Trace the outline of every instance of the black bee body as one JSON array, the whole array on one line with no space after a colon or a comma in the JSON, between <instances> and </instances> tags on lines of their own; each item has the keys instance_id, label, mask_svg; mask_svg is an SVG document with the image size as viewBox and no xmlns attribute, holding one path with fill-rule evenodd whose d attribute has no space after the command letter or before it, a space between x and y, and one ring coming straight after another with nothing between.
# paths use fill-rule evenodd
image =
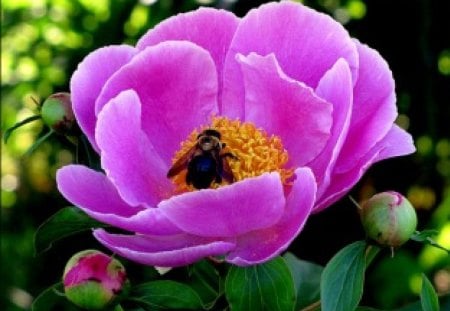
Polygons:
<instances>
[{"instance_id":1,"label":"black bee body","mask_svg":"<svg viewBox=\"0 0 450 311\"><path fill-rule=\"evenodd\" d=\"M207 129L198 135L196 144L184 155L177 161L173 165L167 173L167 177L173 177L187 167L186 183L193 186L197 189L205 189L210 187L212 182L221 183L223 177L230 183L234 182L234 177L226 159L228 157L237 159L231 152L222 152L226 145L220 141L221 136L218 131L211 129Z\"/></svg>"},{"instance_id":2,"label":"black bee body","mask_svg":"<svg viewBox=\"0 0 450 311\"><path fill-rule=\"evenodd\" d=\"M222 169L219 161L217 161L211 153L203 153L192 158L188 163L186 180L187 184L192 184L195 188L200 189L210 188L209 187L213 181L220 183L222 180L221 173L222 175Z\"/></svg>"}]
</instances>

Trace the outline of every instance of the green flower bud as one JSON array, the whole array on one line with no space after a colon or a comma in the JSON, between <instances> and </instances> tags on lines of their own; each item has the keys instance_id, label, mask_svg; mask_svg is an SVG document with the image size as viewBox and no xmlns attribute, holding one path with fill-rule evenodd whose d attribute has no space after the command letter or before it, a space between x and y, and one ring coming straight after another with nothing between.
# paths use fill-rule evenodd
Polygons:
<instances>
[{"instance_id":1,"label":"green flower bud","mask_svg":"<svg viewBox=\"0 0 450 311\"><path fill-rule=\"evenodd\" d=\"M67 263L64 272L63 281L66 297L77 306L89 310L99 310L104 308L108 305L128 286L128 282L124 267L119 261L100 252L95 250L85 250L74 255Z\"/></svg>"},{"instance_id":2,"label":"green flower bud","mask_svg":"<svg viewBox=\"0 0 450 311\"><path fill-rule=\"evenodd\" d=\"M374 240L383 246L398 247L407 241L416 230L417 222L417 215L412 205L405 197L398 193L393 191L378 193L364 203L361 210L361 218L363 226L368 237Z\"/></svg>"},{"instance_id":3,"label":"green flower bud","mask_svg":"<svg viewBox=\"0 0 450 311\"><path fill-rule=\"evenodd\" d=\"M72 105L70 95L71 94L62 92L63 93L56 93L49 96L44 102L41 108L41 115L44 123L51 128L56 132L60 134L68 135L72 135L76 134L78 128L74 114L72 109Z\"/></svg>"}]
</instances>

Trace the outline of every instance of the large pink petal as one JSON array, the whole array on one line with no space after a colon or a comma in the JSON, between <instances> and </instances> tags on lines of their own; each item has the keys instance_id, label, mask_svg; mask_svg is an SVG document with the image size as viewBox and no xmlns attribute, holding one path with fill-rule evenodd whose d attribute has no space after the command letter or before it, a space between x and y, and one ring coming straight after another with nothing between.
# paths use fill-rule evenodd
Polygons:
<instances>
[{"instance_id":1,"label":"large pink petal","mask_svg":"<svg viewBox=\"0 0 450 311\"><path fill-rule=\"evenodd\" d=\"M378 52L366 46L356 42L360 59L360 69L358 79L354 89L354 101L351 121L347 137L336 165L336 170L340 172L344 172L353 168L355 163L367 153L378 142L388 133L397 115L395 88L393 77L386 61L380 56Z\"/></svg>"},{"instance_id":2,"label":"large pink petal","mask_svg":"<svg viewBox=\"0 0 450 311\"><path fill-rule=\"evenodd\" d=\"M237 238L237 248L229 253L226 258L227 261L237 265L244 266L260 263L270 259L278 255L288 247L289 245L301 231L312 209L315 200L316 190L316 185L314 175L310 169L306 168L300 168L295 171L296 179L286 202L286 210L283 216L279 222L271 228L254 231Z\"/></svg>"},{"instance_id":3,"label":"large pink petal","mask_svg":"<svg viewBox=\"0 0 450 311\"><path fill-rule=\"evenodd\" d=\"M322 152L308 165L314 172L320 190L325 189L330 182L330 175L346 137L351 117L353 94L353 88L350 71L348 65L344 59L339 59L333 67L322 77L316 90L316 94L333 105L333 122L331 130L331 136Z\"/></svg>"},{"instance_id":4,"label":"large pink petal","mask_svg":"<svg viewBox=\"0 0 450 311\"><path fill-rule=\"evenodd\" d=\"M161 202L158 207L171 222L186 232L197 235L211 237L230 237L270 226L276 223L283 214L285 202L281 181L278 173L267 173L260 176L243 180L217 189L208 189L182 194Z\"/></svg>"},{"instance_id":5,"label":"large pink petal","mask_svg":"<svg viewBox=\"0 0 450 311\"><path fill-rule=\"evenodd\" d=\"M137 50L131 46L123 45L118 46L110 46L98 49L91 53L79 64L77 69L72 76L70 83L71 97L74 113L81 128L95 149L98 150L95 141L94 135L96 118L95 113L95 102L103 86L113 73L130 61L131 58L136 54Z\"/></svg>"},{"instance_id":6,"label":"large pink petal","mask_svg":"<svg viewBox=\"0 0 450 311\"><path fill-rule=\"evenodd\" d=\"M412 136L404 130L395 124L391 128L388 133L378 145L383 145L383 146L375 159L376 162L386 159L403 155L407 155L415 152L416 150Z\"/></svg>"},{"instance_id":7,"label":"large pink petal","mask_svg":"<svg viewBox=\"0 0 450 311\"><path fill-rule=\"evenodd\" d=\"M319 212L338 200L354 186L369 167L376 162L389 158L399 156L406 155L414 152L415 150L414 144L411 135L394 124L386 136L371 149L363 158L358 160L353 169L343 173L336 171L332 173L330 186L320 192L322 195L317 201L314 212Z\"/></svg>"},{"instance_id":8,"label":"large pink petal","mask_svg":"<svg viewBox=\"0 0 450 311\"><path fill-rule=\"evenodd\" d=\"M161 200L170 197L173 192L173 184L166 176L169 166L168 161L163 161L142 129L141 118L141 105L139 97L132 89L121 93L107 104L98 116L96 131L96 140L101 151L101 163L108 177L116 186L121 195L127 203L134 206L145 205L156 206Z\"/></svg>"},{"instance_id":9,"label":"large pink petal","mask_svg":"<svg viewBox=\"0 0 450 311\"><path fill-rule=\"evenodd\" d=\"M296 80L301 81L314 89L323 75L340 58L344 58L349 64L352 74L353 81L356 81L358 66L358 57L355 46L345 29L330 17L300 4L288 1L284 1L280 3L269 3L251 11L242 19L230 46L230 50L225 61L224 76L223 113L232 117L244 117L241 108L245 93L240 68L235 58L237 53L246 54L253 52L263 56L274 53L283 71L290 77Z\"/></svg>"},{"instance_id":10,"label":"large pink petal","mask_svg":"<svg viewBox=\"0 0 450 311\"><path fill-rule=\"evenodd\" d=\"M281 137L283 145L289 153L289 161L288 165L296 167L303 166L317 156L325 145L330 134L332 106L317 96L311 88L286 76L280 68L274 55L270 54L265 57L252 53L246 57L239 55L238 59L241 64L246 92L245 97L245 121L249 121L264 129L270 134L274 134Z\"/></svg>"},{"instance_id":11,"label":"large pink petal","mask_svg":"<svg viewBox=\"0 0 450 311\"><path fill-rule=\"evenodd\" d=\"M106 103L124 90L133 89L138 95L142 104L142 127L155 149L165 162L169 164L175 152L193 129L199 125L209 123L211 115L217 113L217 76L214 63L207 51L192 43L181 41L168 41L142 50L133 60L114 74L105 85L96 103L97 114Z\"/></svg>"},{"instance_id":12,"label":"large pink petal","mask_svg":"<svg viewBox=\"0 0 450 311\"><path fill-rule=\"evenodd\" d=\"M208 256L215 256L224 255L235 247L235 243L231 241L217 240L205 238L184 234L169 236L154 236L132 235L133 236L110 234L103 230L99 229L94 231L94 235L99 242L114 252L124 257L142 264L155 266L172 267L187 265Z\"/></svg>"},{"instance_id":13,"label":"large pink petal","mask_svg":"<svg viewBox=\"0 0 450 311\"><path fill-rule=\"evenodd\" d=\"M201 8L195 11L177 15L165 20L149 31L141 38L137 44L137 48L141 50L147 47L169 40L186 40L192 42L205 49L210 53L215 63L217 69L219 84L219 99L221 94L223 76L222 72L226 54L228 51L230 43L239 22L239 18L227 11L208 8Z\"/></svg>"},{"instance_id":14,"label":"large pink petal","mask_svg":"<svg viewBox=\"0 0 450 311\"><path fill-rule=\"evenodd\" d=\"M158 209L154 208L131 207L120 197L114 185L107 179L105 175L80 165L68 165L58 170L56 175L58 188L65 198L90 216L99 221L127 230L135 232L153 234L173 234L178 233L181 231L163 216Z\"/></svg>"}]
</instances>

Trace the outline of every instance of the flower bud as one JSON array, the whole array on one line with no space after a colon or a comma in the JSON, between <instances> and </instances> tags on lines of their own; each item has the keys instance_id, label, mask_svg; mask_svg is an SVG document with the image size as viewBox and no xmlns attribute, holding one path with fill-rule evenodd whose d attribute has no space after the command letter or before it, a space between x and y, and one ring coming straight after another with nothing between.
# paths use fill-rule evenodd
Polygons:
<instances>
[{"instance_id":1,"label":"flower bud","mask_svg":"<svg viewBox=\"0 0 450 311\"><path fill-rule=\"evenodd\" d=\"M393 191L376 194L362 205L361 218L363 226L368 237L376 241L381 245L385 246L396 247L400 246L408 240L416 230L417 222L417 215L412 205L405 197L398 193Z\"/></svg>"},{"instance_id":2,"label":"flower bud","mask_svg":"<svg viewBox=\"0 0 450 311\"><path fill-rule=\"evenodd\" d=\"M119 261L100 252L95 250L85 250L74 255L67 263L64 272L63 281L66 297L77 306L89 310L97 310L102 309L113 301L119 293L127 287L128 283L124 267Z\"/></svg>"},{"instance_id":3,"label":"flower bud","mask_svg":"<svg viewBox=\"0 0 450 311\"><path fill-rule=\"evenodd\" d=\"M63 93L56 93L49 96L44 102L41 108L41 114L43 122L59 134L72 135L76 134L77 129L77 125L76 120L72 108L71 98L69 93L61 92Z\"/></svg>"}]
</instances>

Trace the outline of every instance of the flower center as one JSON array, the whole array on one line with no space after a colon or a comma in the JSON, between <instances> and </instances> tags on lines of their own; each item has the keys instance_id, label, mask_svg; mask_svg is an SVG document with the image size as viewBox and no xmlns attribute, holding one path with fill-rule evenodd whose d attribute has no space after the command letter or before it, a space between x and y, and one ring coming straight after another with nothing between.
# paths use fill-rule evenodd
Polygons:
<instances>
[{"instance_id":1,"label":"flower center","mask_svg":"<svg viewBox=\"0 0 450 311\"><path fill-rule=\"evenodd\" d=\"M180 192L191 191L201 188L215 188L250 177L255 177L267 172L279 172L282 182L287 185L294 171L284 167L288 161L288 154L278 136L274 135L269 136L265 131L256 127L251 123L233 120L223 117L213 117L211 125L202 127L193 131L186 140L181 143L181 148L175 154L172 160L174 167L184 162L183 169L172 176L170 176ZM207 187L195 187L195 182L203 177L202 172L215 165L219 165L221 169L212 171ZM219 133L217 140L213 133ZM212 143L217 148L210 148ZM220 161L226 161L226 163L217 163ZM210 138L207 133L214 136ZM222 175L216 179L217 175Z\"/></svg>"}]
</instances>

